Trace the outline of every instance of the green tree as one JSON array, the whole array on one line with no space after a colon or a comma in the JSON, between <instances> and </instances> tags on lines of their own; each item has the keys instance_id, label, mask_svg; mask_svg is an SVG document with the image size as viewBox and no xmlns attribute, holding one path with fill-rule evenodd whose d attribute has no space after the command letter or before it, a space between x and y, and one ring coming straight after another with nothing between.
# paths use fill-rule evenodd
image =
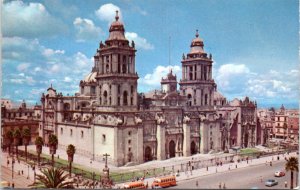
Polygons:
<instances>
[{"instance_id":1,"label":"green tree","mask_svg":"<svg viewBox=\"0 0 300 190\"><path fill-rule=\"evenodd\" d=\"M23 142L25 146L25 152L26 162L27 160L27 147L29 144L31 137L31 132L29 128L24 128L22 132Z\"/></svg>"},{"instance_id":2,"label":"green tree","mask_svg":"<svg viewBox=\"0 0 300 190\"><path fill-rule=\"evenodd\" d=\"M42 147L44 144L43 138L39 136L38 136L35 141L36 149L37 155L38 153L38 165L40 165L40 156L42 152Z\"/></svg>"},{"instance_id":3,"label":"green tree","mask_svg":"<svg viewBox=\"0 0 300 190\"><path fill-rule=\"evenodd\" d=\"M48 142L49 146L49 149L50 153L52 156L52 165L54 168L54 154L56 154L56 153L58 142L57 136L53 134L52 133L49 137L49 144Z\"/></svg>"},{"instance_id":4,"label":"green tree","mask_svg":"<svg viewBox=\"0 0 300 190\"><path fill-rule=\"evenodd\" d=\"M75 146L71 144L69 144L66 151L68 156L69 168L69 176L71 177L72 164L75 152L76 152Z\"/></svg>"},{"instance_id":5,"label":"green tree","mask_svg":"<svg viewBox=\"0 0 300 190\"><path fill-rule=\"evenodd\" d=\"M14 144L16 147L16 156L18 160L18 146L20 142L21 137L22 137L20 129L17 128L14 132L13 135L14 140Z\"/></svg>"},{"instance_id":6,"label":"green tree","mask_svg":"<svg viewBox=\"0 0 300 190\"><path fill-rule=\"evenodd\" d=\"M13 131L12 130L8 130L5 134L6 144L7 147L8 145L9 156L11 153L11 146L13 143Z\"/></svg>"},{"instance_id":7,"label":"green tree","mask_svg":"<svg viewBox=\"0 0 300 190\"><path fill-rule=\"evenodd\" d=\"M290 171L291 173L291 177L290 188L293 189L293 173L294 171L298 172L298 158L296 157L290 157L287 161L285 165L285 167L286 171Z\"/></svg>"},{"instance_id":8,"label":"green tree","mask_svg":"<svg viewBox=\"0 0 300 190\"><path fill-rule=\"evenodd\" d=\"M75 182L71 181L67 181L68 175L69 174L64 174L64 171L58 168L50 167L51 168L42 169L41 172L43 174L37 174L36 177L36 182L30 185L29 186L29 187L34 188L65 188L72 189L74 188L73 183Z\"/></svg>"}]
</instances>

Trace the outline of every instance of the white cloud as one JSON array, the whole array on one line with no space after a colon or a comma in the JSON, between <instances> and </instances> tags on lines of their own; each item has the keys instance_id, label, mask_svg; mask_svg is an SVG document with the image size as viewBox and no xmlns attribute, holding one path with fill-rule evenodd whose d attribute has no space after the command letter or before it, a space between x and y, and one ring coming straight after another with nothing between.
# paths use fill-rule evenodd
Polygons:
<instances>
[{"instance_id":1,"label":"white cloud","mask_svg":"<svg viewBox=\"0 0 300 190\"><path fill-rule=\"evenodd\" d=\"M137 33L131 32L125 32L125 36L129 41L133 40L135 42L137 49L142 49L149 50L154 49L154 46L147 41L146 39L139 36L138 35Z\"/></svg>"},{"instance_id":2,"label":"white cloud","mask_svg":"<svg viewBox=\"0 0 300 190\"><path fill-rule=\"evenodd\" d=\"M72 81L73 80L69 77L64 77L64 82L67 82L68 83Z\"/></svg>"},{"instance_id":3,"label":"white cloud","mask_svg":"<svg viewBox=\"0 0 300 190\"><path fill-rule=\"evenodd\" d=\"M82 42L90 40L99 40L100 35L103 34L102 30L100 27L96 27L92 20L87 19L83 19L79 17L77 17L73 22L73 24L75 28L77 33L76 34L77 42Z\"/></svg>"},{"instance_id":4,"label":"white cloud","mask_svg":"<svg viewBox=\"0 0 300 190\"><path fill-rule=\"evenodd\" d=\"M11 1L4 3L3 8L3 28L2 26L4 36L20 36L33 37L48 35L55 35L61 32L66 30L67 28L64 23L50 15L43 4L39 3L25 3L22 1Z\"/></svg>"},{"instance_id":5,"label":"white cloud","mask_svg":"<svg viewBox=\"0 0 300 190\"><path fill-rule=\"evenodd\" d=\"M23 84L24 80L22 79L10 79L10 82L16 84Z\"/></svg>"},{"instance_id":6,"label":"white cloud","mask_svg":"<svg viewBox=\"0 0 300 190\"><path fill-rule=\"evenodd\" d=\"M40 67L35 67L34 70L34 72L38 72L42 70Z\"/></svg>"},{"instance_id":7,"label":"white cloud","mask_svg":"<svg viewBox=\"0 0 300 190\"><path fill-rule=\"evenodd\" d=\"M229 63L231 64L225 64L220 66L220 67L216 72L216 80L218 85L223 91L224 92L236 91L239 88L241 88L240 83L242 82L246 82L246 81L250 74L251 74L249 69L246 65L242 64L233 64Z\"/></svg>"},{"instance_id":8,"label":"white cloud","mask_svg":"<svg viewBox=\"0 0 300 190\"><path fill-rule=\"evenodd\" d=\"M17 70L20 71L26 71L30 65L29 63L21 63L23 64L19 64L17 67Z\"/></svg>"},{"instance_id":9,"label":"white cloud","mask_svg":"<svg viewBox=\"0 0 300 190\"><path fill-rule=\"evenodd\" d=\"M82 68L86 68L91 69L92 65L91 64L91 59L87 58L86 55L81 52L77 52L73 57L74 60L77 67L81 68L80 69Z\"/></svg>"},{"instance_id":10,"label":"white cloud","mask_svg":"<svg viewBox=\"0 0 300 190\"><path fill-rule=\"evenodd\" d=\"M173 66L163 66L159 65L152 71L154 72L150 74L146 74L143 78L139 79L139 82L142 84L155 87L159 87L160 85L161 79L167 75L170 71L172 69L173 74L175 74L177 75L177 79L179 79L179 76L181 71L181 67L177 65Z\"/></svg>"},{"instance_id":11,"label":"white cloud","mask_svg":"<svg viewBox=\"0 0 300 190\"><path fill-rule=\"evenodd\" d=\"M95 11L96 16L101 20L109 22L108 23L108 24L112 23L115 19L116 13L117 10L120 18L120 20L122 20L122 16L121 11L119 7L111 3L109 3L107 4L102 5L99 9Z\"/></svg>"},{"instance_id":12,"label":"white cloud","mask_svg":"<svg viewBox=\"0 0 300 190\"><path fill-rule=\"evenodd\" d=\"M56 54L63 54L66 52L63 50L55 50L48 48L47 48L43 51L43 55L48 57L53 55Z\"/></svg>"},{"instance_id":13,"label":"white cloud","mask_svg":"<svg viewBox=\"0 0 300 190\"><path fill-rule=\"evenodd\" d=\"M49 72L52 73L58 73L60 70L60 66L57 64L55 64L51 66Z\"/></svg>"}]
</instances>

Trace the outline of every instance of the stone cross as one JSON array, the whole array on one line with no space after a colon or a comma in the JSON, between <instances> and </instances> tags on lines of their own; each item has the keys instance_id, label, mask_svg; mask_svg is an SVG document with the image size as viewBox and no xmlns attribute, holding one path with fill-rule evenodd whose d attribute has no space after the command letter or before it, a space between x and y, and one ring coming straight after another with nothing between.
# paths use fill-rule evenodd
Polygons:
<instances>
[{"instance_id":1,"label":"stone cross","mask_svg":"<svg viewBox=\"0 0 300 190\"><path fill-rule=\"evenodd\" d=\"M106 153L102 155L105 157L105 167L107 167L107 157L110 156L110 155Z\"/></svg>"}]
</instances>

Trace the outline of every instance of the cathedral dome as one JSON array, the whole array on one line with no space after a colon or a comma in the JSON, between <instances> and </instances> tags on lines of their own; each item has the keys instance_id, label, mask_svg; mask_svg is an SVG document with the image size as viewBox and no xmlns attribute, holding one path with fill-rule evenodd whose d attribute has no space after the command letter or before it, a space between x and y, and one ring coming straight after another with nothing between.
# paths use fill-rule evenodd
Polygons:
<instances>
[{"instance_id":1,"label":"cathedral dome","mask_svg":"<svg viewBox=\"0 0 300 190\"><path fill-rule=\"evenodd\" d=\"M119 20L118 11L116 11L115 21L111 24L109 31L110 32L109 37L107 40L109 41L110 40L128 40L125 37L124 33L125 31L123 23L120 21Z\"/></svg>"},{"instance_id":2,"label":"cathedral dome","mask_svg":"<svg viewBox=\"0 0 300 190\"><path fill-rule=\"evenodd\" d=\"M195 38L192 40L190 53L204 53L204 49L203 48L204 44L203 43L203 38L202 40L199 36L198 30L196 30L196 38Z\"/></svg>"},{"instance_id":3,"label":"cathedral dome","mask_svg":"<svg viewBox=\"0 0 300 190\"><path fill-rule=\"evenodd\" d=\"M96 78L95 78L97 74L97 72L92 72L90 73L85 77L83 81L87 83L96 82Z\"/></svg>"}]
</instances>

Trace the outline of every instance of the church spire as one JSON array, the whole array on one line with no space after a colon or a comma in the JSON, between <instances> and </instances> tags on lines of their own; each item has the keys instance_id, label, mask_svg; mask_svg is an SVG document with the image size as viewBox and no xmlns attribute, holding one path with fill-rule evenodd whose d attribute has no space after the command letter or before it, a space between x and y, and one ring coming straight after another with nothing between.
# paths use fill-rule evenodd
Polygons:
<instances>
[{"instance_id":1,"label":"church spire","mask_svg":"<svg viewBox=\"0 0 300 190\"><path fill-rule=\"evenodd\" d=\"M116 15L115 18L117 22L119 19L118 10L116 10Z\"/></svg>"},{"instance_id":2,"label":"church spire","mask_svg":"<svg viewBox=\"0 0 300 190\"><path fill-rule=\"evenodd\" d=\"M198 28L196 31L196 35L195 35L197 39L199 37Z\"/></svg>"}]
</instances>

